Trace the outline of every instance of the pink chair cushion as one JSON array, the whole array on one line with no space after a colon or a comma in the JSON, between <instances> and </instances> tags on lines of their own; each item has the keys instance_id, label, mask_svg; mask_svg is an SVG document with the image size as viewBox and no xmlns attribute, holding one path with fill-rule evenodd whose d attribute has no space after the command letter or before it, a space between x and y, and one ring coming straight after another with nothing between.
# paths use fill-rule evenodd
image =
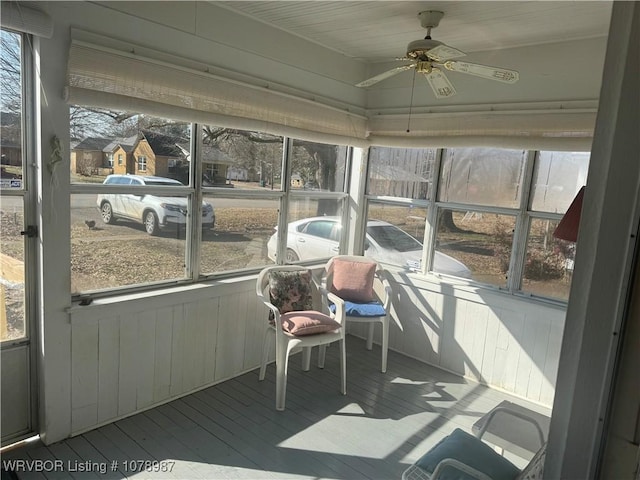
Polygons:
<instances>
[{"instance_id":1,"label":"pink chair cushion","mask_svg":"<svg viewBox=\"0 0 640 480\"><path fill-rule=\"evenodd\" d=\"M302 336L328 332L338 330L342 326L329 316L316 311L292 311L281 315L282 327L284 331L296 336Z\"/></svg>"},{"instance_id":2,"label":"pink chair cushion","mask_svg":"<svg viewBox=\"0 0 640 480\"><path fill-rule=\"evenodd\" d=\"M369 302L375 300L373 287L375 271L377 266L375 262L362 262L343 259L334 259L332 264L333 276L331 291L343 299L355 302Z\"/></svg>"}]
</instances>

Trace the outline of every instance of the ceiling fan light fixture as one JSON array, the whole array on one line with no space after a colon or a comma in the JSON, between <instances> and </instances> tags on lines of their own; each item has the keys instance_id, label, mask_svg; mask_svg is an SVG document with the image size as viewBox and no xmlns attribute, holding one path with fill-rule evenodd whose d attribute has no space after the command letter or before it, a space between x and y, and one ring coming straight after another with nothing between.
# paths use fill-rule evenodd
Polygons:
<instances>
[{"instance_id":1,"label":"ceiling fan light fixture","mask_svg":"<svg viewBox=\"0 0 640 480\"><path fill-rule=\"evenodd\" d=\"M415 68L417 73L429 74L431 73L434 67L433 67L431 62L429 61L418 61Z\"/></svg>"}]
</instances>

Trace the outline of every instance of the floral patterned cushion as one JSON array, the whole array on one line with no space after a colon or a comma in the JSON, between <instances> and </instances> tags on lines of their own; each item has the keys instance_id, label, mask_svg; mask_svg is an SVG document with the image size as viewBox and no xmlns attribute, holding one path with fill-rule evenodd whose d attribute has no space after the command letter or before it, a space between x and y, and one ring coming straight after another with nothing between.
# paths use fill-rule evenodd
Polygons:
<instances>
[{"instance_id":1,"label":"floral patterned cushion","mask_svg":"<svg viewBox=\"0 0 640 480\"><path fill-rule=\"evenodd\" d=\"M312 310L312 292L311 287L312 275L310 271L306 270L304 271L274 271L270 273L269 282L269 290L271 303L283 314L292 311ZM269 319L273 322L273 313L270 311Z\"/></svg>"}]
</instances>

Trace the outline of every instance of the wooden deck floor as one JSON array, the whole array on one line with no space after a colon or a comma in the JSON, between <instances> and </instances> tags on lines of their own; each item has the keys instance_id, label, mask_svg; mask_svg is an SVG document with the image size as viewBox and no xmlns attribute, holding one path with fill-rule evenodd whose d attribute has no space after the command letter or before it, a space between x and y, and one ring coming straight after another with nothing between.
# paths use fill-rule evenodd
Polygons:
<instances>
[{"instance_id":1,"label":"wooden deck floor","mask_svg":"<svg viewBox=\"0 0 640 480\"><path fill-rule=\"evenodd\" d=\"M547 414L548 410L390 351L388 373L380 374L380 347L367 351L362 340L348 336L347 396L340 395L337 348L329 348L325 368L321 371L314 364L309 372L301 372L299 355L292 358L287 392L287 408L283 413L275 410L275 367L270 365L265 382L259 382L257 370L153 409L47 447L37 443L3 454L2 460L49 460L47 471L19 471L19 479L92 478L261 479L399 479L403 470L457 426L471 432L472 423L505 399ZM144 466L167 471L146 472Z\"/></svg>"}]
</instances>

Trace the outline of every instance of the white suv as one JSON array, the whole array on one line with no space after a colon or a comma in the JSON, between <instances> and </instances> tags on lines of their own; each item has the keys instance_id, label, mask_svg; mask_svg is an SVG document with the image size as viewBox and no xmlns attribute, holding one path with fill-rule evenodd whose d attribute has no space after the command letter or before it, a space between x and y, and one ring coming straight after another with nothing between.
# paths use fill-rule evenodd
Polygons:
<instances>
[{"instance_id":1,"label":"white suv","mask_svg":"<svg viewBox=\"0 0 640 480\"><path fill-rule=\"evenodd\" d=\"M157 234L161 228L174 227L186 224L187 206L187 198L183 197L127 194L99 194L97 198L97 204L104 222L111 225L119 218L132 220L143 224L147 233L151 235ZM179 181L162 177L134 175L121 175L115 174L107 176L102 184L109 185L132 185L165 186L169 187L182 185ZM211 204L203 202L202 211L202 230L213 228L215 221L214 211Z\"/></svg>"}]
</instances>

